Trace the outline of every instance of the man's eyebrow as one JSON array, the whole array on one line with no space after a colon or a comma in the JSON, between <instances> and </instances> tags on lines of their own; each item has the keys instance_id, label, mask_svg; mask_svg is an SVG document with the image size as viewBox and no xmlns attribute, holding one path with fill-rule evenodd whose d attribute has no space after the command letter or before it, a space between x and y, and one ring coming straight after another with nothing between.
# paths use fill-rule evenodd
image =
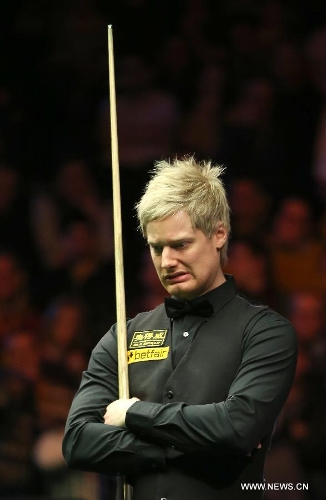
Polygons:
<instances>
[{"instance_id":1,"label":"man's eyebrow","mask_svg":"<svg viewBox=\"0 0 326 500\"><path fill-rule=\"evenodd\" d=\"M153 241L147 240L147 244L150 246L158 246L173 245L187 241L193 241L193 237L188 236L184 236L176 239L170 239L166 241Z\"/></svg>"},{"instance_id":2,"label":"man's eyebrow","mask_svg":"<svg viewBox=\"0 0 326 500\"><path fill-rule=\"evenodd\" d=\"M164 245L164 242L156 241L147 240L147 245L150 246L160 246Z\"/></svg>"}]
</instances>

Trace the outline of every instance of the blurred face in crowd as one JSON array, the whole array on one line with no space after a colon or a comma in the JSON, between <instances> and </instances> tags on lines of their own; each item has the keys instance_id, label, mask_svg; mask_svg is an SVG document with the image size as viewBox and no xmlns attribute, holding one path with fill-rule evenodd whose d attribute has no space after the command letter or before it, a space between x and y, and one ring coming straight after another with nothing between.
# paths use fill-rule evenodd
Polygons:
<instances>
[{"instance_id":1,"label":"blurred face in crowd","mask_svg":"<svg viewBox=\"0 0 326 500\"><path fill-rule=\"evenodd\" d=\"M37 406L38 418L39 425L47 427L52 426L58 426L58 422L61 423L65 421L74 393L74 391L70 388L61 384L49 381L45 379L41 379L36 386L37 394L36 402Z\"/></svg>"},{"instance_id":2,"label":"blurred face in crowd","mask_svg":"<svg viewBox=\"0 0 326 500\"><path fill-rule=\"evenodd\" d=\"M189 215L185 211L181 211L165 219L148 222L146 230L148 242L153 262L158 275L161 282L168 292L182 299L190 300L215 288L225 281L220 265L219 251L224 245L227 239L227 232L223 227L219 227L209 239L201 230L193 228Z\"/></svg>"},{"instance_id":3,"label":"blurred face in crowd","mask_svg":"<svg viewBox=\"0 0 326 500\"><path fill-rule=\"evenodd\" d=\"M322 295L306 292L298 292L292 296L290 310L290 319L295 329L296 329L299 340L304 341L312 341L321 331L324 325L325 316L324 311L324 301Z\"/></svg>"},{"instance_id":4,"label":"blurred face in crowd","mask_svg":"<svg viewBox=\"0 0 326 500\"><path fill-rule=\"evenodd\" d=\"M88 198L93 189L93 182L87 166L84 162L75 160L77 161L70 161L61 165L59 171L56 181L58 191L62 197L72 204L79 206L79 204L84 202L84 198Z\"/></svg>"},{"instance_id":5,"label":"blurred face in crowd","mask_svg":"<svg viewBox=\"0 0 326 500\"><path fill-rule=\"evenodd\" d=\"M229 250L229 254L227 266L227 272L234 275L238 286L240 289L244 289L249 293L255 294L263 293L267 288L267 258L262 253L254 251L249 244L244 241L232 242Z\"/></svg>"},{"instance_id":6,"label":"blurred face in crowd","mask_svg":"<svg viewBox=\"0 0 326 500\"><path fill-rule=\"evenodd\" d=\"M58 342L63 348L70 345L70 344L77 336L83 319L83 315L81 310L77 305L69 304L64 304L59 306L51 326L52 333L54 340Z\"/></svg>"},{"instance_id":7,"label":"blurred face in crowd","mask_svg":"<svg viewBox=\"0 0 326 500\"><path fill-rule=\"evenodd\" d=\"M66 250L70 261L74 261L76 260L93 256L96 254L96 238L94 234L89 225L81 221L76 221L70 225L66 232L65 239Z\"/></svg>"},{"instance_id":8,"label":"blurred face in crowd","mask_svg":"<svg viewBox=\"0 0 326 500\"><path fill-rule=\"evenodd\" d=\"M286 246L291 246L300 244L304 242L306 237L310 236L311 228L311 211L309 205L304 200L292 198L294 199L290 199L285 200L277 214L274 223L274 230L275 238L277 242Z\"/></svg>"},{"instance_id":9,"label":"blurred face in crowd","mask_svg":"<svg viewBox=\"0 0 326 500\"><path fill-rule=\"evenodd\" d=\"M268 211L269 205L269 199L267 195L253 179L239 178L232 181L230 188L229 199L232 210L233 217L260 219Z\"/></svg>"},{"instance_id":10,"label":"blurred face in crowd","mask_svg":"<svg viewBox=\"0 0 326 500\"><path fill-rule=\"evenodd\" d=\"M3 352L4 362L4 366L9 367L14 372L23 376L27 380L35 381L39 374L39 352L37 343L35 338L31 332L27 330L20 330L13 333L10 337L4 344Z\"/></svg>"},{"instance_id":11,"label":"blurred face in crowd","mask_svg":"<svg viewBox=\"0 0 326 500\"><path fill-rule=\"evenodd\" d=\"M23 282L23 274L19 269L13 258L9 255L3 254L2 256L0 253L0 302L4 302L12 300L15 296L21 289Z\"/></svg>"}]
</instances>

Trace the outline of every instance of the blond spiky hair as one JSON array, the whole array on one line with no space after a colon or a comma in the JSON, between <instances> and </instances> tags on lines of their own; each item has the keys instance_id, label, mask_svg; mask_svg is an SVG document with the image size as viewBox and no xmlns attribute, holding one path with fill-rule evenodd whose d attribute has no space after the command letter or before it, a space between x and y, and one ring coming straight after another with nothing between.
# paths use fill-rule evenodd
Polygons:
<instances>
[{"instance_id":1,"label":"blond spiky hair","mask_svg":"<svg viewBox=\"0 0 326 500\"><path fill-rule=\"evenodd\" d=\"M207 237L211 236L218 225L222 224L229 233L230 229L230 211L224 186L220 178L225 168L219 165L212 165L211 161L198 161L192 156L187 156L180 159L176 157L173 161L167 160L162 160L155 163L151 179L146 186L143 195L136 206L139 227L145 238L147 225L150 221L164 219L182 210L188 213L194 228L200 229ZM227 242L221 251L221 263L225 264L227 256Z\"/></svg>"}]
</instances>

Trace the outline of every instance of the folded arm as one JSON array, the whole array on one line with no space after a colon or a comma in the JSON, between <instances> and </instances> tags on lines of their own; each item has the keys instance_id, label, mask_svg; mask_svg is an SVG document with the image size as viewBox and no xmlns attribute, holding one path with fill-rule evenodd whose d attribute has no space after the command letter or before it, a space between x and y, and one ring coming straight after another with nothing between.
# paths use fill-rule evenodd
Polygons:
<instances>
[{"instance_id":1,"label":"folded arm","mask_svg":"<svg viewBox=\"0 0 326 500\"><path fill-rule=\"evenodd\" d=\"M149 402L136 402L126 411L126 427L139 436L144 436L155 443L174 448L185 453L211 453L236 452L247 453L254 449L272 429L276 419L286 399L293 381L295 371L297 354L297 342L295 333L291 325L281 317L272 315L261 318L249 328L244 337L242 362L231 387L226 401L203 405L187 405L183 403L158 404Z\"/></svg>"}]
</instances>

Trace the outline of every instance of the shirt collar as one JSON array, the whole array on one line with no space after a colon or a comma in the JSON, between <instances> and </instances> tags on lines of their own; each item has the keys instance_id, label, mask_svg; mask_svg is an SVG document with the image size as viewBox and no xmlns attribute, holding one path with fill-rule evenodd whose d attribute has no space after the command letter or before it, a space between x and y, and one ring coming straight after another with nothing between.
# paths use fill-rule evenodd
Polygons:
<instances>
[{"instance_id":1,"label":"shirt collar","mask_svg":"<svg viewBox=\"0 0 326 500\"><path fill-rule=\"evenodd\" d=\"M228 274L224 275L226 281L214 289L194 299L189 302L199 302L203 300L208 300L212 304L214 309L214 314L218 311L231 300L235 297L237 293L235 281L232 275ZM178 297L173 296L174 299Z\"/></svg>"}]
</instances>

